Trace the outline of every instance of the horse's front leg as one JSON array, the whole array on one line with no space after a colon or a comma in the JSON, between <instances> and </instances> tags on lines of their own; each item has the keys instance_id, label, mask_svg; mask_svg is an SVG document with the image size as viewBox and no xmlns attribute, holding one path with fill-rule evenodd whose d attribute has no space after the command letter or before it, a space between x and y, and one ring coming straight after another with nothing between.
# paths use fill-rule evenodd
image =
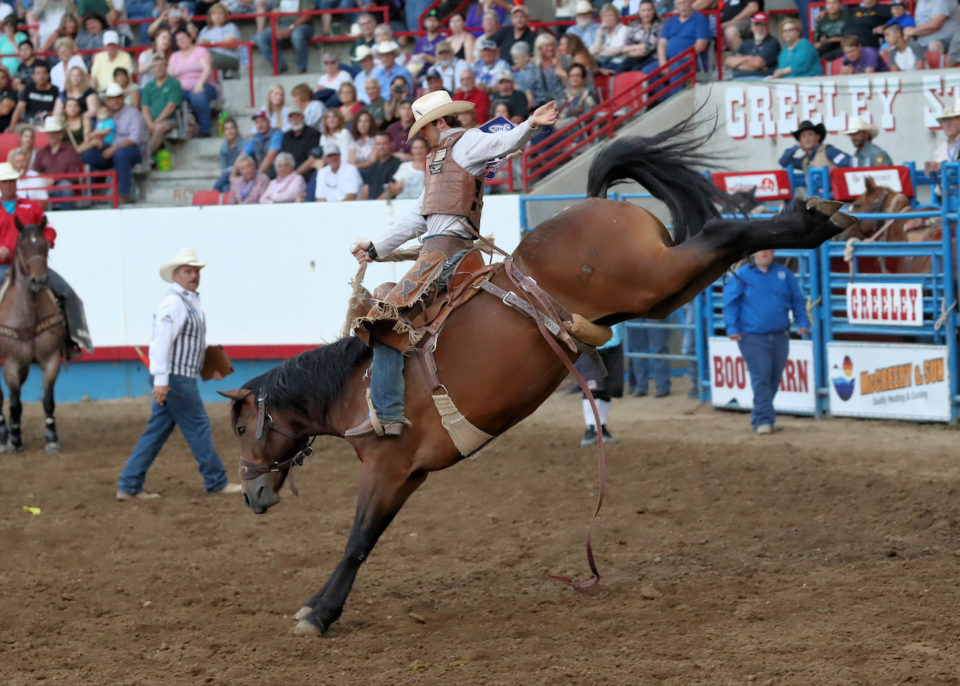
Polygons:
<instances>
[{"instance_id":1,"label":"horse's front leg","mask_svg":"<svg viewBox=\"0 0 960 686\"><path fill-rule=\"evenodd\" d=\"M388 454L365 462L362 474L354 523L344 554L335 570L324 586L294 617L299 620L293 630L294 634L317 635L324 633L340 616L360 567L374 547L380 536L386 529L406 500L426 478L425 471L410 475L404 470L407 462L397 455Z\"/></svg>"},{"instance_id":2,"label":"horse's front leg","mask_svg":"<svg viewBox=\"0 0 960 686\"><path fill-rule=\"evenodd\" d=\"M14 360L7 356L4 362L4 379L7 384L10 395L9 410L10 417L9 434L7 449L13 452L20 452L23 448L21 425L22 410L21 395L21 387L27 376L30 361Z\"/></svg>"},{"instance_id":3,"label":"horse's front leg","mask_svg":"<svg viewBox=\"0 0 960 686\"><path fill-rule=\"evenodd\" d=\"M54 414L55 410L54 389L60 370L60 356L58 349L52 354L42 364L43 380L43 406L45 414L45 431L44 436L46 453L56 452L60 449Z\"/></svg>"}]
</instances>

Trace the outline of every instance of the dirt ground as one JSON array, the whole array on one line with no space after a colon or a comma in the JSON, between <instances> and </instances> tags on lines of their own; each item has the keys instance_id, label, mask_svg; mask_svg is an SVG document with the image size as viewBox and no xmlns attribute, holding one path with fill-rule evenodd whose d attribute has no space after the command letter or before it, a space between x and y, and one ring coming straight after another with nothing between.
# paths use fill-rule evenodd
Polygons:
<instances>
[{"instance_id":1,"label":"dirt ground","mask_svg":"<svg viewBox=\"0 0 960 686\"><path fill-rule=\"evenodd\" d=\"M603 582L579 594L543 577L544 572L588 576L582 543L596 493L594 455L578 446L582 432L579 396L557 393L539 412L471 460L430 477L402 511L362 570L340 622L323 638L289 637L290 615L321 586L337 562L351 524L356 463L349 445L326 438L297 476L300 498L288 494L271 512L257 518L236 497L206 496L182 437L172 439L148 476L147 487L162 492L161 500L118 503L112 499L119 470L147 420L147 400L94 402L59 407L63 454L0 455L0 685L48 683L88 685L517 684L960 684L960 469L956 430L937 425L781 418L785 431L765 438L749 434L747 416L698 407L679 383L669 399L629 398L615 403L610 427L624 441L608 450L610 491L596 530L594 547ZM210 405L217 445L235 475L235 448L223 404ZM41 445L41 408L30 405L24 422L27 442Z\"/></svg>"}]
</instances>

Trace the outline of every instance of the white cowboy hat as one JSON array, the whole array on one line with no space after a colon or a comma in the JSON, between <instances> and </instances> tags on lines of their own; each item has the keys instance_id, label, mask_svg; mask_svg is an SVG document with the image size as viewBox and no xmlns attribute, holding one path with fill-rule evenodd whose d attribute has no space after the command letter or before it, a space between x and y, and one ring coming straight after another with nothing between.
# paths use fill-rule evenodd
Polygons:
<instances>
[{"instance_id":1,"label":"white cowboy hat","mask_svg":"<svg viewBox=\"0 0 960 686\"><path fill-rule=\"evenodd\" d=\"M576 3L575 10L575 14L582 14L593 13L593 7L591 3L587 0L580 0Z\"/></svg>"},{"instance_id":2,"label":"white cowboy hat","mask_svg":"<svg viewBox=\"0 0 960 686\"><path fill-rule=\"evenodd\" d=\"M63 132L62 122L60 118L55 116L48 116L44 119L42 131L47 132Z\"/></svg>"},{"instance_id":3,"label":"white cowboy hat","mask_svg":"<svg viewBox=\"0 0 960 686\"><path fill-rule=\"evenodd\" d=\"M429 93L414 101L412 107L415 121L410 130L407 141L412 140L423 126L438 119L446 116L474 110L473 103L465 101L452 101L448 92L442 90Z\"/></svg>"},{"instance_id":4,"label":"white cowboy hat","mask_svg":"<svg viewBox=\"0 0 960 686\"><path fill-rule=\"evenodd\" d=\"M369 46L363 45L357 46L357 48L353 62L359 62L368 57L372 57L373 52Z\"/></svg>"},{"instance_id":5,"label":"white cowboy hat","mask_svg":"<svg viewBox=\"0 0 960 686\"><path fill-rule=\"evenodd\" d=\"M205 267L207 263L200 262L195 250L191 248L181 248L173 258L162 263L159 270L160 277L166 282L173 283L173 273L179 266L189 266L201 268ZM0 171L0 180L2 180L2 171ZM3 165L0 165L1 170Z\"/></svg>"},{"instance_id":6,"label":"white cowboy hat","mask_svg":"<svg viewBox=\"0 0 960 686\"><path fill-rule=\"evenodd\" d=\"M945 107L942 112L936 119L939 121L960 116L960 100L956 100L952 106Z\"/></svg>"},{"instance_id":7,"label":"white cowboy hat","mask_svg":"<svg viewBox=\"0 0 960 686\"><path fill-rule=\"evenodd\" d=\"M395 41L391 40L389 41L383 41L377 44L376 48L376 52L381 55L390 53L394 53L400 51L400 47Z\"/></svg>"},{"instance_id":8,"label":"white cowboy hat","mask_svg":"<svg viewBox=\"0 0 960 686\"><path fill-rule=\"evenodd\" d=\"M0 163L0 181L14 181L19 179L20 175L11 163Z\"/></svg>"},{"instance_id":9,"label":"white cowboy hat","mask_svg":"<svg viewBox=\"0 0 960 686\"><path fill-rule=\"evenodd\" d=\"M860 132L864 132L868 133L871 139L875 138L879 132L876 126L867 122L862 118L856 117L850 120L849 129L841 132L841 134L848 135Z\"/></svg>"},{"instance_id":10,"label":"white cowboy hat","mask_svg":"<svg viewBox=\"0 0 960 686\"><path fill-rule=\"evenodd\" d=\"M106 88L103 95L107 98L118 97L124 97L125 93L124 89L120 85L115 82L111 82Z\"/></svg>"}]
</instances>

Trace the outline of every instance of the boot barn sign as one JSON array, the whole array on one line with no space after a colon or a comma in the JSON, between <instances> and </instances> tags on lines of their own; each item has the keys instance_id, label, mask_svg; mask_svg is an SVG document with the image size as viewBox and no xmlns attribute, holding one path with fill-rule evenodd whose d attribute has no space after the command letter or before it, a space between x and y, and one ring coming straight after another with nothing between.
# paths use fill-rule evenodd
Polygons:
<instances>
[{"instance_id":1,"label":"boot barn sign","mask_svg":"<svg viewBox=\"0 0 960 686\"><path fill-rule=\"evenodd\" d=\"M960 73L953 70L839 77L826 81L819 79L801 79L764 82L728 82L723 92L723 107L726 135L735 140L790 137L804 119L824 124L828 132L835 134L848 128L851 119L858 116L877 126L880 132L877 141L881 147L887 147L884 132L916 132L939 129L937 118L944 108L960 98ZM842 149L851 147L842 138L833 143Z\"/></svg>"}]
</instances>

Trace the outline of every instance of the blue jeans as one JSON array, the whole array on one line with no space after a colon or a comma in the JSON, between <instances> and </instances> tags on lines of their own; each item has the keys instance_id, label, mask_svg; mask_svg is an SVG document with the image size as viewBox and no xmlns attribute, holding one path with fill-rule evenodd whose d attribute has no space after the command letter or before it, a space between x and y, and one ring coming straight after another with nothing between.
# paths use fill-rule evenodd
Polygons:
<instances>
[{"instance_id":1,"label":"blue jeans","mask_svg":"<svg viewBox=\"0 0 960 686\"><path fill-rule=\"evenodd\" d=\"M230 190L230 172L225 170L218 178L213 187L213 189L218 191L222 193Z\"/></svg>"},{"instance_id":2,"label":"blue jeans","mask_svg":"<svg viewBox=\"0 0 960 686\"><path fill-rule=\"evenodd\" d=\"M196 93L192 90L184 90L183 95L189 102L197 118L200 136L209 137L212 131L211 108L211 103L217 98L217 91L215 87L209 84L205 84L201 93Z\"/></svg>"},{"instance_id":3,"label":"blue jeans","mask_svg":"<svg viewBox=\"0 0 960 686\"><path fill-rule=\"evenodd\" d=\"M156 4L155 0L128 0L125 4L127 14L129 19L144 19L153 18L153 11ZM151 41L147 30L150 24L149 22L145 22L138 25L139 37L139 43L143 45L149 45Z\"/></svg>"},{"instance_id":4,"label":"blue jeans","mask_svg":"<svg viewBox=\"0 0 960 686\"><path fill-rule=\"evenodd\" d=\"M302 72L307 71L308 63L309 40L313 35L313 26L309 22L293 28L290 39L295 51L296 67ZM270 27L254 35L254 41L269 64L273 67L273 60L271 40L272 36ZM280 51L280 47L284 44L284 40L278 40L277 69L284 70L288 67Z\"/></svg>"},{"instance_id":5,"label":"blue jeans","mask_svg":"<svg viewBox=\"0 0 960 686\"><path fill-rule=\"evenodd\" d=\"M319 10L344 9L350 9L356 7L356 0L315 0L315 8Z\"/></svg>"},{"instance_id":6,"label":"blue jeans","mask_svg":"<svg viewBox=\"0 0 960 686\"><path fill-rule=\"evenodd\" d=\"M72 189L66 190L53 190L49 191L50 197L60 198L65 197L73 197L77 195L79 191ZM71 202L59 202L50 204L50 210L71 210L75 209L75 203ZM75 181L62 179L54 182L54 186L69 186L74 185Z\"/></svg>"},{"instance_id":7,"label":"blue jeans","mask_svg":"<svg viewBox=\"0 0 960 686\"><path fill-rule=\"evenodd\" d=\"M80 155L83 163L98 171L116 169L119 195L130 198L132 189L133 166L143 160L140 148L136 146L118 147L110 159L104 159L101 150L94 148L85 151Z\"/></svg>"},{"instance_id":8,"label":"blue jeans","mask_svg":"<svg viewBox=\"0 0 960 686\"><path fill-rule=\"evenodd\" d=\"M774 425L776 417L773 404L787 360L789 348L789 339L785 331L761 334L742 334L742 339L738 342L741 353L746 363L750 378L753 394L753 408L751 412L751 424L754 428L764 424Z\"/></svg>"},{"instance_id":9,"label":"blue jeans","mask_svg":"<svg viewBox=\"0 0 960 686\"><path fill-rule=\"evenodd\" d=\"M396 421L404 418L404 397L405 387L403 373L404 357L402 353L390 347L377 342L372 342L373 358L370 376L370 383L371 399L380 421Z\"/></svg>"},{"instance_id":10,"label":"blue jeans","mask_svg":"<svg viewBox=\"0 0 960 686\"><path fill-rule=\"evenodd\" d=\"M629 378L631 387L635 393L639 392L644 393L648 392L649 375L652 368L657 393L669 393L671 388L671 372L670 361L665 359L635 358L629 358ZM628 347L629 352L639 352L657 354L668 354L670 330L663 328L631 327L627 327ZM662 323L658 320L648 320L638 319L633 321L654 321Z\"/></svg>"},{"instance_id":11,"label":"blue jeans","mask_svg":"<svg viewBox=\"0 0 960 686\"><path fill-rule=\"evenodd\" d=\"M419 17L432 3L428 0L406 0L404 10L405 18L407 26L407 30L412 31L419 31L418 21Z\"/></svg>"},{"instance_id":12,"label":"blue jeans","mask_svg":"<svg viewBox=\"0 0 960 686\"><path fill-rule=\"evenodd\" d=\"M207 492L216 492L222 490L228 482L224 467L213 445L210 421L200 397L197 379L178 375L171 375L169 379L170 390L163 405L153 402L151 415L147 427L127 461L120 476L118 489L127 493L136 494L141 492L147 472L176 425L180 428L197 462Z\"/></svg>"}]
</instances>

